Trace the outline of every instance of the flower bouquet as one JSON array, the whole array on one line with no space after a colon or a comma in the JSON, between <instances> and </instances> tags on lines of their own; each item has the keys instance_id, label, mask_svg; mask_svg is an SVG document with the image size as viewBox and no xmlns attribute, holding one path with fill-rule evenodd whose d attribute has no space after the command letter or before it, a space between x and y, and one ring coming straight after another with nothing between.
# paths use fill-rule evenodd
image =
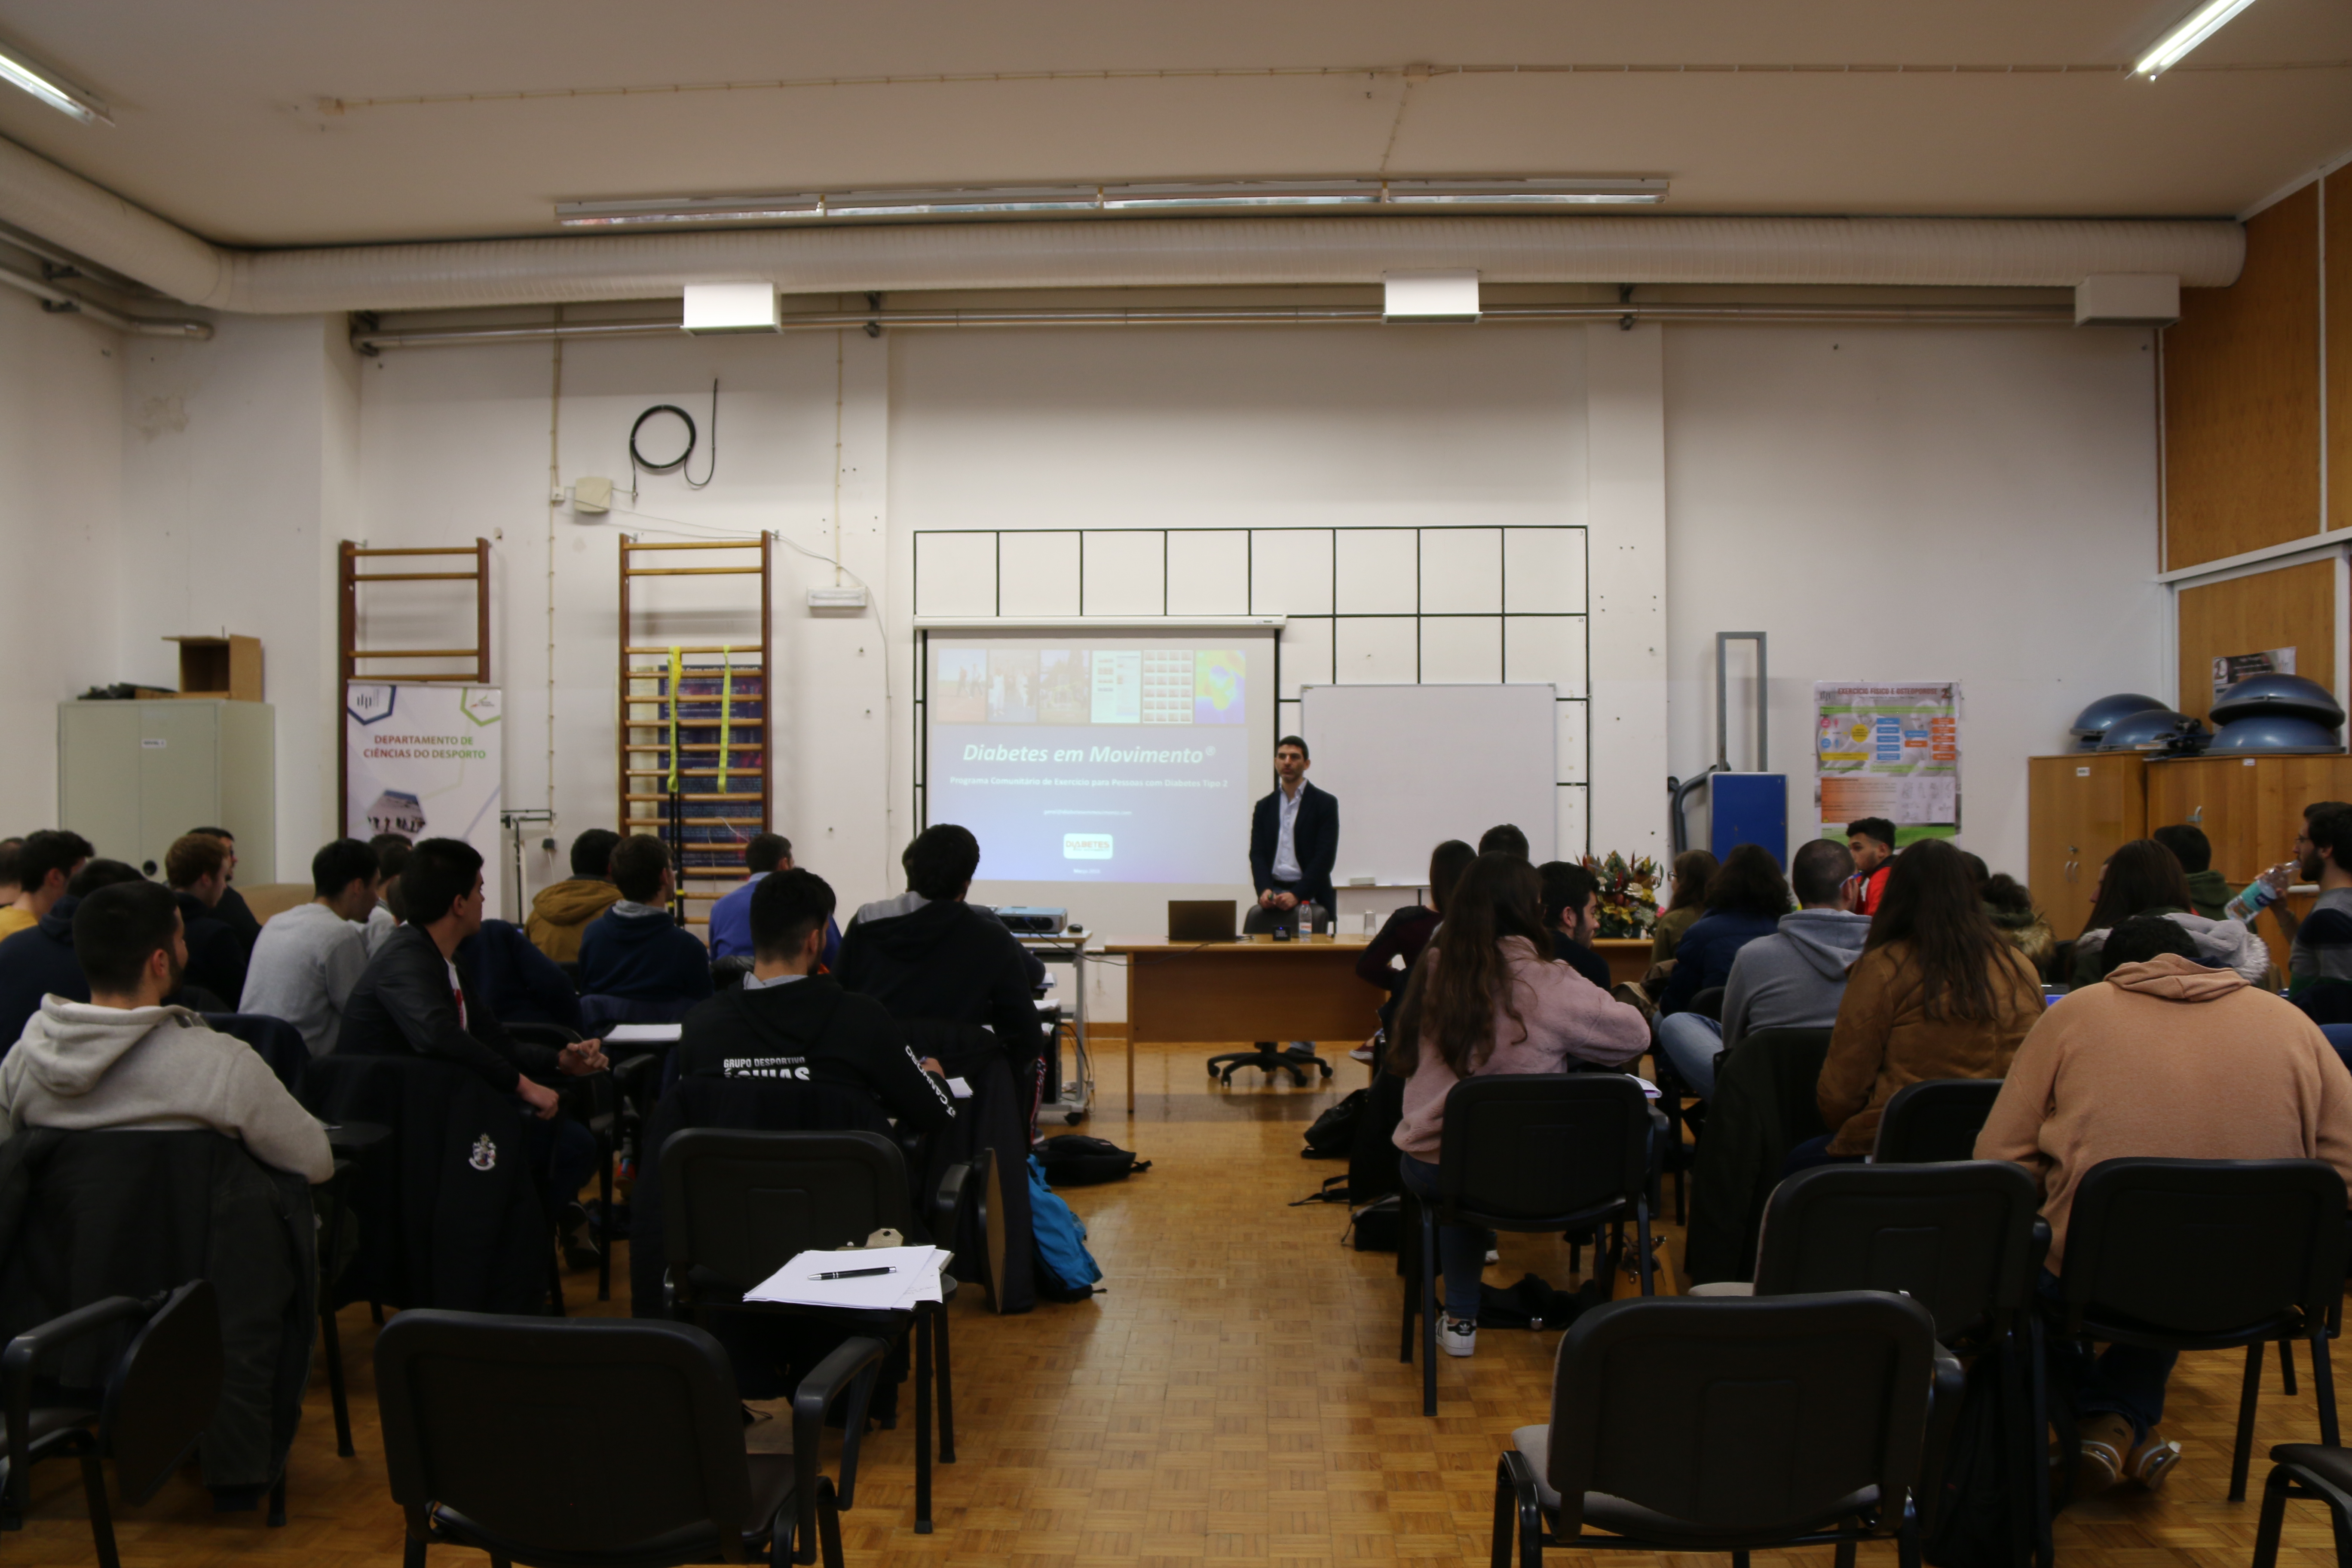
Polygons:
<instances>
[{"instance_id":1,"label":"flower bouquet","mask_svg":"<svg viewBox=\"0 0 2352 1568\"><path fill-rule=\"evenodd\" d=\"M1657 888L1662 879L1662 868L1656 861L1644 856L1629 862L1622 855L1612 851L1602 860L1585 855L1580 863L1598 879L1599 934L1600 938L1648 938L1658 917Z\"/></svg>"}]
</instances>

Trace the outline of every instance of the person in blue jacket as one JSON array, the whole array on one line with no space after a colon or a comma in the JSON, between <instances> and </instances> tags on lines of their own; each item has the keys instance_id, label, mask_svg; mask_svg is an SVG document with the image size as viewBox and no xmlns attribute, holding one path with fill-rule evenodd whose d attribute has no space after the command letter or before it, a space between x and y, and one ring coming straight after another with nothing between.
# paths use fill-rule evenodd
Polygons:
<instances>
[{"instance_id":1,"label":"person in blue jacket","mask_svg":"<svg viewBox=\"0 0 2352 1568\"><path fill-rule=\"evenodd\" d=\"M1758 844L1735 846L1708 886L1704 914L1689 927L1675 948L1675 965L1659 1005L1662 1016L1685 1010L1700 991L1727 984L1737 952L1748 942L1775 933L1780 917L1792 908L1789 887L1771 854Z\"/></svg>"},{"instance_id":2,"label":"person in blue jacket","mask_svg":"<svg viewBox=\"0 0 2352 1568\"><path fill-rule=\"evenodd\" d=\"M655 836L641 834L624 838L613 851L610 869L622 899L585 928L581 945L579 994L616 997L682 1016L692 1005L713 994L709 951L701 941L677 924L668 906L675 883L667 847Z\"/></svg>"}]
</instances>

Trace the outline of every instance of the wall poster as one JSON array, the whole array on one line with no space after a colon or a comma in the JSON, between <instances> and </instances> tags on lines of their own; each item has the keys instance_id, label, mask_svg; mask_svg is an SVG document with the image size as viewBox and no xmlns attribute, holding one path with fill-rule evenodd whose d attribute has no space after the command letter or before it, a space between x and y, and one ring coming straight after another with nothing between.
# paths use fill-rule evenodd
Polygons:
<instances>
[{"instance_id":1,"label":"wall poster","mask_svg":"<svg viewBox=\"0 0 2352 1568\"><path fill-rule=\"evenodd\" d=\"M343 831L362 838L391 832L411 838L452 837L467 841L485 858L486 918L503 918L499 866L502 762L500 689L467 684L352 683L347 685L344 724L346 768Z\"/></svg>"},{"instance_id":2,"label":"wall poster","mask_svg":"<svg viewBox=\"0 0 2352 1568\"><path fill-rule=\"evenodd\" d=\"M1866 683L1819 682L1813 687L1816 719L1815 816L1821 836L1843 838L1845 823L1872 816L1895 823L1899 843L1956 834L1960 821L1958 729L1961 689L1958 682Z\"/></svg>"}]
</instances>

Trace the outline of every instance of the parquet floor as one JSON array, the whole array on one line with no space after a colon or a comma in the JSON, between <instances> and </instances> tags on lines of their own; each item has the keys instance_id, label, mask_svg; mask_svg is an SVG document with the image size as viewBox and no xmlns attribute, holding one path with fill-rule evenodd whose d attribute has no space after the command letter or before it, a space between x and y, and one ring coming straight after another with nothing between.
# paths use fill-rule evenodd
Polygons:
<instances>
[{"instance_id":1,"label":"parquet floor","mask_svg":"<svg viewBox=\"0 0 2352 1568\"><path fill-rule=\"evenodd\" d=\"M1364 1075L1343 1058L1328 1089L1208 1088L1201 1047L1139 1051L1137 1118L1109 1109L1087 1129L1139 1151L1155 1167L1125 1184L1073 1192L1109 1290L1090 1302L997 1320L968 1291L954 1325L960 1463L938 1470L937 1534L912 1532L911 1422L869 1437L856 1509L844 1520L852 1568L1340 1568L1352 1564L1484 1563L1489 1545L1494 1460L1510 1428L1545 1415L1554 1334L1483 1332L1475 1358L1441 1364L1441 1416L1420 1416L1417 1370L1394 1360L1398 1300L1391 1257L1344 1249L1339 1206L1286 1207L1336 1168L1297 1158L1303 1124ZM385 1492L368 1354L374 1334L363 1306L342 1315L359 1457L337 1458L323 1377L315 1378L291 1468L290 1524L269 1531L256 1515L215 1516L193 1470L116 1525L126 1565L298 1562L324 1567L398 1563L402 1527ZM2067 1511L2057 1526L2061 1558L2086 1568L2248 1563L2258 1504L2224 1501L2240 1356L2188 1356L2173 1382L2168 1430L2188 1450L2166 1495L2118 1494ZM0 1560L47 1565L93 1561L74 1467L52 1463L37 1471L34 1515L26 1531L0 1538ZM2274 1356L2266 1369L2257 1442L2316 1441L2315 1408L2306 1376L2295 1399L2281 1395ZM1532 1269L1566 1281L1566 1250L1554 1238L1504 1237L1498 1280ZM2291 1515L2284 1563L2317 1566L2333 1556L2323 1511L2301 1504ZM1100 1105L1123 1102L1120 1058L1103 1053ZM628 1454L579 1454L583 1471L628 1465ZM1554 1563L1643 1563L1625 1554L1558 1555ZM436 1568L484 1562L478 1554L436 1550ZM575 1310L594 1292L591 1275L569 1282ZM1778 1568L1782 1554L1757 1553L1757 1568ZM1784 1560L1830 1563L1822 1548Z\"/></svg>"}]
</instances>

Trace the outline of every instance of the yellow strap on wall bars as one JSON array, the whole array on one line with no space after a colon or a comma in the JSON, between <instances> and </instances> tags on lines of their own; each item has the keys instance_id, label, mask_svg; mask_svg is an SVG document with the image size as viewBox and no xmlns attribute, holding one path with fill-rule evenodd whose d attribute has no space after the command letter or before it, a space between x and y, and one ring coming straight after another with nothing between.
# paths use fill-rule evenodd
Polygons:
<instances>
[{"instance_id":1,"label":"yellow strap on wall bars","mask_svg":"<svg viewBox=\"0 0 2352 1568\"><path fill-rule=\"evenodd\" d=\"M718 792L723 795L727 790L730 726L731 693L731 647L722 646L722 689L719 709L719 746L717 783Z\"/></svg>"},{"instance_id":2,"label":"yellow strap on wall bars","mask_svg":"<svg viewBox=\"0 0 2352 1568\"><path fill-rule=\"evenodd\" d=\"M682 678L682 658L679 647L674 645L669 648L668 699L667 704L669 766L667 790L674 795L680 791L679 734L678 712Z\"/></svg>"}]
</instances>

